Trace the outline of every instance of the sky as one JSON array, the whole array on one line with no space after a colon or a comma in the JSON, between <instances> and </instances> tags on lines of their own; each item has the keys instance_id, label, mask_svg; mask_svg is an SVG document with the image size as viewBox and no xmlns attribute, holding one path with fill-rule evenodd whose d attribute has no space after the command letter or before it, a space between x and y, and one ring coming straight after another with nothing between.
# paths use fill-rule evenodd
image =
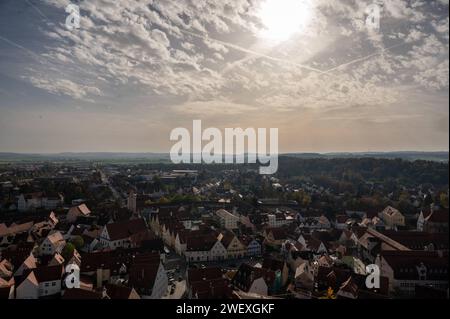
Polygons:
<instances>
[{"instance_id":1,"label":"sky","mask_svg":"<svg viewBox=\"0 0 450 319\"><path fill-rule=\"evenodd\" d=\"M192 120L202 120L203 127L232 128L279 128L279 152L311 152L422 151L449 150L449 0L375 0L380 11L378 29L366 23L373 0L120 0L0 0L0 152L50 153L55 152L168 152L174 143L169 140L171 130L178 127L192 128ZM80 7L79 28L68 29L66 8L71 3Z\"/></svg>"}]
</instances>

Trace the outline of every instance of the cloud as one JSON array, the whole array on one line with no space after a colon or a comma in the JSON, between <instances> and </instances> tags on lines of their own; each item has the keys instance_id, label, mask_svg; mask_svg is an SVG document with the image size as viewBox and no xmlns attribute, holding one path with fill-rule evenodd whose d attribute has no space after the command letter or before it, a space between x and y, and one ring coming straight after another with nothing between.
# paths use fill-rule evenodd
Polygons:
<instances>
[{"instance_id":1,"label":"cloud","mask_svg":"<svg viewBox=\"0 0 450 319\"><path fill-rule=\"evenodd\" d=\"M448 1L421 1L387 0L383 4L380 33L369 32L365 23L367 7L373 0L318 0L312 2L310 24L285 42L273 43L261 37L263 24L257 12L262 0L157 1L153 0L79 0L82 14L79 30L68 31L64 24L67 14L64 9L70 0L45 0L34 3L43 15L25 3L21 7L25 20L18 21L13 9L14 1L8 0L0 15L8 29L0 34L0 40L10 51L0 63L0 71L48 93L69 98L67 104L78 102L86 109L107 106L113 112L124 114L141 107L148 107L159 116L173 122L174 118L181 115L220 119L236 117L264 124L281 119L286 126L295 127L294 115L316 116L313 122L331 110L350 111L345 117L356 123L360 109L398 108L398 104L407 101L415 105L411 97L417 91L427 94L447 94L448 86ZM378 123L388 117L368 111ZM391 113L397 122L403 119L398 113ZM29 31L33 30L33 38L29 41Z\"/></svg>"},{"instance_id":2,"label":"cloud","mask_svg":"<svg viewBox=\"0 0 450 319\"><path fill-rule=\"evenodd\" d=\"M179 105L173 107L174 111L181 114L185 114L201 116L206 118L211 117L231 116L245 114L251 112L257 111L259 109L253 106L231 102L232 101L210 100L212 101L193 102L189 102Z\"/></svg>"},{"instance_id":3,"label":"cloud","mask_svg":"<svg viewBox=\"0 0 450 319\"><path fill-rule=\"evenodd\" d=\"M54 94L70 96L76 99L83 100L90 96L101 96L101 92L98 88L90 86L75 83L71 81L66 79L62 79L56 84L52 79L38 78L32 76L27 79L36 87L49 91L49 92Z\"/></svg>"}]
</instances>

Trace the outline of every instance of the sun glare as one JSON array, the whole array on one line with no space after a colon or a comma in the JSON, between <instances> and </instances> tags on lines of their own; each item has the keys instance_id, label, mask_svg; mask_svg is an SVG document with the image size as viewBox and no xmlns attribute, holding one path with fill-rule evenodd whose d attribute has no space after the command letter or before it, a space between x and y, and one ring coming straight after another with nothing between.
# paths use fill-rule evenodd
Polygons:
<instances>
[{"instance_id":1,"label":"sun glare","mask_svg":"<svg viewBox=\"0 0 450 319\"><path fill-rule=\"evenodd\" d=\"M260 8L259 16L264 26L260 33L261 37L278 42L288 40L293 34L302 32L305 28L311 17L311 5L310 0L264 0Z\"/></svg>"}]
</instances>

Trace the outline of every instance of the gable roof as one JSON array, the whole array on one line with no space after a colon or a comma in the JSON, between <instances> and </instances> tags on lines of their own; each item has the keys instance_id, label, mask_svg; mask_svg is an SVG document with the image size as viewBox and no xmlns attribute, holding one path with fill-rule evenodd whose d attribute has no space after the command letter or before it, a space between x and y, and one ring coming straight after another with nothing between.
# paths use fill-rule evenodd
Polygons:
<instances>
[{"instance_id":1,"label":"gable roof","mask_svg":"<svg viewBox=\"0 0 450 319\"><path fill-rule=\"evenodd\" d=\"M122 286L112 284L109 284L105 285L106 290L106 294L111 298L109 299L140 299L140 297L136 291L133 288Z\"/></svg>"},{"instance_id":2,"label":"gable roof","mask_svg":"<svg viewBox=\"0 0 450 319\"><path fill-rule=\"evenodd\" d=\"M152 289L155 283L157 274L159 269L160 263L159 255L151 254L147 254L149 255L143 256L135 260L130 269L129 283L133 288L144 289Z\"/></svg>"},{"instance_id":3,"label":"gable roof","mask_svg":"<svg viewBox=\"0 0 450 319\"><path fill-rule=\"evenodd\" d=\"M62 279L64 271L64 269L62 265L58 265L54 266L49 266L39 267L33 270L37 280L39 283L51 281L57 281Z\"/></svg>"},{"instance_id":4,"label":"gable roof","mask_svg":"<svg viewBox=\"0 0 450 319\"><path fill-rule=\"evenodd\" d=\"M381 212L384 214L386 214L390 216L397 215L397 214L402 215L398 209L392 207L392 206L388 206Z\"/></svg>"},{"instance_id":5,"label":"gable roof","mask_svg":"<svg viewBox=\"0 0 450 319\"><path fill-rule=\"evenodd\" d=\"M413 231L400 231L386 230L381 232L388 237L413 250L424 250L427 245L433 244L434 248L440 250L448 250L449 246L449 237L448 233L433 233Z\"/></svg>"},{"instance_id":6,"label":"gable roof","mask_svg":"<svg viewBox=\"0 0 450 319\"><path fill-rule=\"evenodd\" d=\"M112 241L128 238L141 232L146 232L148 229L144 219L135 219L122 222L110 223L105 226L109 236Z\"/></svg>"},{"instance_id":7,"label":"gable roof","mask_svg":"<svg viewBox=\"0 0 450 319\"><path fill-rule=\"evenodd\" d=\"M0 227L0 237L7 236L9 236L21 233L27 232L33 227L34 223L33 221L29 222L28 222L20 224L13 223L8 227L5 228L5 226ZM4 225L6 224L1 224Z\"/></svg>"},{"instance_id":8,"label":"gable roof","mask_svg":"<svg viewBox=\"0 0 450 319\"><path fill-rule=\"evenodd\" d=\"M448 252L441 253L434 251L413 251L382 251L381 256L393 270L395 279L419 280L419 268L423 266L426 268L426 274L427 280L448 281L448 267L449 263L448 256Z\"/></svg>"},{"instance_id":9,"label":"gable roof","mask_svg":"<svg viewBox=\"0 0 450 319\"><path fill-rule=\"evenodd\" d=\"M271 270L265 269L263 268L253 267L243 262L240 266L237 272L233 278L233 284L240 288L242 290L248 292L251 286L256 279L263 278L269 288L272 285L275 279L275 272Z\"/></svg>"},{"instance_id":10,"label":"gable roof","mask_svg":"<svg viewBox=\"0 0 450 319\"><path fill-rule=\"evenodd\" d=\"M283 240L287 238L287 234L285 230L282 228L270 228L267 232L267 234L271 233L275 241L276 240Z\"/></svg>"},{"instance_id":11,"label":"gable roof","mask_svg":"<svg viewBox=\"0 0 450 319\"><path fill-rule=\"evenodd\" d=\"M351 276L350 278L349 276L348 280L343 283L340 288L339 291L342 291L350 294L356 297L358 294L358 287L354 282Z\"/></svg>"},{"instance_id":12,"label":"gable roof","mask_svg":"<svg viewBox=\"0 0 450 319\"><path fill-rule=\"evenodd\" d=\"M216 211L216 215L220 217L221 218L230 218L239 219L239 217L231 213L224 209L220 209Z\"/></svg>"},{"instance_id":13,"label":"gable roof","mask_svg":"<svg viewBox=\"0 0 450 319\"><path fill-rule=\"evenodd\" d=\"M268 269L274 271L278 271L278 270L282 271L285 265L285 264L284 260L274 258L270 257L265 257L263 261L262 268Z\"/></svg>"},{"instance_id":14,"label":"gable roof","mask_svg":"<svg viewBox=\"0 0 450 319\"><path fill-rule=\"evenodd\" d=\"M18 288L19 287L23 284L23 282L27 280L35 286L38 286L39 284L33 271L31 271L26 275L22 276L16 283L16 287Z\"/></svg>"},{"instance_id":15,"label":"gable roof","mask_svg":"<svg viewBox=\"0 0 450 319\"><path fill-rule=\"evenodd\" d=\"M4 259L0 261L0 278L9 278L12 276L13 272L13 266L8 260Z\"/></svg>"},{"instance_id":16,"label":"gable roof","mask_svg":"<svg viewBox=\"0 0 450 319\"><path fill-rule=\"evenodd\" d=\"M47 239L53 244L57 244L59 242L65 241L62 235L59 231L57 231L47 236Z\"/></svg>"},{"instance_id":17,"label":"gable roof","mask_svg":"<svg viewBox=\"0 0 450 319\"><path fill-rule=\"evenodd\" d=\"M186 243L186 247L187 251L210 251L217 242L218 241L216 237L211 234L212 235L204 235L193 237L187 237Z\"/></svg>"},{"instance_id":18,"label":"gable roof","mask_svg":"<svg viewBox=\"0 0 450 319\"><path fill-rule=\"evenodd\" d=\"M216 279L201 281L197 281L191 284L192 295L200 299L229 299L232 295L232 290L229 286L228 280L221 278L216 278Z\"/></svg>"},{"instance_id":19,"label":"gable roof","mask_svg":"<svg viewBox=\"0 0 450 319\"><path fill-rule=\"evenodd\" d=\"M85 204L80 204L82 205L75 206L70 208L68 214L74 213L77 215L87 216L90 215L91 211L90 210Z\"/></svg>"},{"instance_id":20,"label":"gable roof","mask_svg":"<svg viewBox=\"0 0 450 319\"><path fill-rule=\"evenodd\" d=\"M225 248L228 248L229 246L236 237L236 235L229 231L225 231L218 235L217 240L221 241Z\"/></svg>"},{"instance_id":21,"label":"gable roof","mask_svg":"<svg viewBox=\"0 0 450 319\"><path fill-rule=\"evenodd\" d=\"M223 276L222 270L218 267L210 267L208 268L200 269L192 268L188 269L188 275L187 277L189 284L199 281L209 280L222 278Z\"/></svg>"}]
</instances>

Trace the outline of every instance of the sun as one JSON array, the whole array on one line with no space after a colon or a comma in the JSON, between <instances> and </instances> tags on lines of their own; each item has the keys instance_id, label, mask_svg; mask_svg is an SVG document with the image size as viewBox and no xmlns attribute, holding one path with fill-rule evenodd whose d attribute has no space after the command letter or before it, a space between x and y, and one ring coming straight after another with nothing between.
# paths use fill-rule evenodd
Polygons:
<instances>
[{"instance_id":1,"label":"sun","mask_svg":"<svg viewBox=\"0 0 450 319\"><path fill-rule=\"evenodd\" d=\"M261 21L264 26L259 35L260 37L279 42L287 40L293 35L301 32L304 30L311 18L312 10L310 0L263 0L258 15Z\"/></svg>"}]
</instances>

